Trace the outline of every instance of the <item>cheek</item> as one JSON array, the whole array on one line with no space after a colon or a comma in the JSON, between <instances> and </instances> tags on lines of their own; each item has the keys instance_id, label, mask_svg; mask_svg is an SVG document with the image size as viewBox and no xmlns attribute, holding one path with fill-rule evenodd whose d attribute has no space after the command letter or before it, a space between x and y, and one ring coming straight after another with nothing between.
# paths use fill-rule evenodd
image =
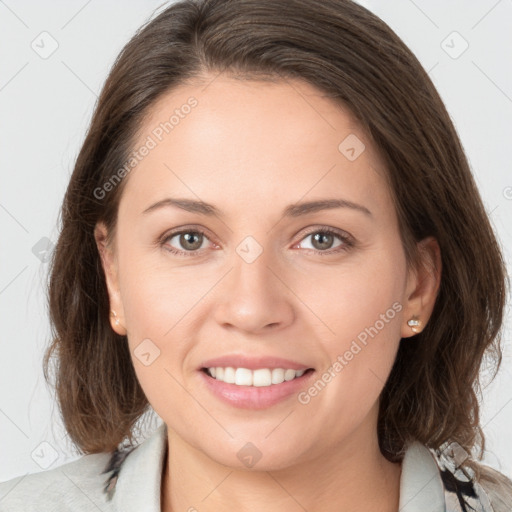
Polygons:
<instances>
[{"instance_id":1,"label":"cheek","mask_svg":"<svg viewBox=\"0 0 512 512\"><path fill-rule=\"evenodd\" d=\"M132 251L119 260L120 276L120 288L130 349L136 372L143 388L153 383L173 381L169 374L181 373L183 365L187 365L187 359L191 346L195 341L193 337L196 330L191 324L197 321L199 313L203 311L201 301L218 279L216 274L196 266L173 268L166 259ZM147 366L137 357L142 353L149 353L154 362Z\"/></svg>"},{"instance_id":2,"label":"cheek","mask_svg":"<svg viewBox=\"0 0 512 512\"><path fill-rule=\"evenodd\" d=\"M120 288L128 333L135 339L147 337L162 340L172 337L173 331L180 329L182 320L187 321L186 315L192 313L194 306L207 291L212 278L211 273L202 272L201 265L179 266L166 256L164 249L140 247L135 240L125 246L134 248L119 258L120 278Z\"/></svg>"},{"instance_id":3,"label":"cheek","mask_svg":"<svg viewBox=\"0 0 512 512\"><path fill-rule=\"evenodd\" d=\"M400 250L391 246L356 255L336 266L326 267L305 276L294 288L303 302L318 318L323 326L321 339L328 341L328 346L337 349L342 348L361 333L376 323L383 336L392 338L400 333L400 312L402 308L405 273L405 260Z\"/></svg>"},{"instance_id":4,"label":"cheek","mask_svg":"<svg viewBox=\"0 0 512 512\"><path fill-rule=\"evenodd\" d=\"M187 326L194 313L194 305L205 291L200 293L200 285L191 286L190 274L178 273L153 266L132 261L122 283L122 297L131 355L137 378L153 409L160 414L168 410L182 410L187 400L187 396L181 384L183 380L182 368L190 349L190 333L186 332Z\"/></svg>"},{"instance_id":5,"label":"cheek","mask_svg":"<svg viewBox=\"0 0 512 512\"><path fill-rule=\"evenodd\" d=\"M321 348L326 357L326 363L314 388L308 392L311 403L317 401L332 410L334 414L326 421L333 422L329 427L337 431L359 424L376 402L394 363L400 340L403 304L402 290L403 282L400 277L402 268L399 254L393 259L384 253L379 257L369 259L364 262L360 261L352 267L333 273L322 289L304 288L303 293L308 294L305 300L317 304L310 309L319 311L322 322ZM352 418L348 421L340 422L340 418Z\"/></svg>"}]
</instances>

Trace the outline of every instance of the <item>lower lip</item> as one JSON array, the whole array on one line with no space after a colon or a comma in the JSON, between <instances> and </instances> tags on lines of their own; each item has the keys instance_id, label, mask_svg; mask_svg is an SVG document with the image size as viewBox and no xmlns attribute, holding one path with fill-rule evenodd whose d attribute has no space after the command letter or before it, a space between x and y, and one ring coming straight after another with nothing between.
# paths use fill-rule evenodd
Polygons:
<instances>
[{"instance_id":1,"label":"lower lip","mask_svg":"<svg viewBox=\"0 0 512 512\"><path fill-rule=\"evenodd\" d=\"M220 381L210 376L205 371L200 370L201 377L210 391L225 403L243 409L251 409L258 410L267 408L280 402L296 394L307 385L311 377L316 372L309 370L300 377L278 384L273 384L270 386L259 387L251 386L241 386Z\"/></svg>"}]
</instances>

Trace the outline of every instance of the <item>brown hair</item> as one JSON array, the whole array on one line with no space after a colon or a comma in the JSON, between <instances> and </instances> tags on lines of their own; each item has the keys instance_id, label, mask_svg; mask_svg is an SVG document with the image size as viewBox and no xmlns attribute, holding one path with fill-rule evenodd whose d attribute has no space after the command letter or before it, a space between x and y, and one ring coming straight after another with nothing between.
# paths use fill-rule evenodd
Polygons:
<instances>
[{"instance_id":1,"label":"brown hair","mask_svg":"<svg viewBox=\"0 0 512 512\"><path fill-rule=\"evenodd\" d=\"M347 0L284 0L185 0L171 5L139 29L117 58L102 91L64 198L61 215L61 232L52 260L49 287L49 300L54 339L44 358L46 380L51 357L55 354L56 389L64 424L71 438L83 453L110 451L132 435L133 426L149 405L136 377L126 341L111 330L106 284L93 232L97 221L104 221L110 234L114 232L120 195L127 177L101 200L93 193L123 166L137 138L144 119L157 100L177 86L222 72L241 79L285 80L291 78L304 80L351 111L383 158L396 209L404 248L409 266L419 264L415 243L430 235L436 238L441 249L443 275L434 311L424 330L413 339L401 343L393 369L381 396L378 432L381 451L389 460L399 460L408 441L417 440L435 449L447 441L456 441L469 453L480 445L480 459L485 441L479 423L479 369L485 354L489 354L497 371L501 361L500 335L508 280L501 252L474 181L463 149L445 106L423 67L402 41L383 21L360 5Z\"/></svg>"}]
</instances>

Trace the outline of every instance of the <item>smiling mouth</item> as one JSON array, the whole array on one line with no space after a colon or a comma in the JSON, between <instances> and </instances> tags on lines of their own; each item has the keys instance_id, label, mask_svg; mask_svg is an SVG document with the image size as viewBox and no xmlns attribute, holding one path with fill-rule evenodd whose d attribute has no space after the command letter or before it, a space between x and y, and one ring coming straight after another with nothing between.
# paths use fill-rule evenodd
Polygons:
<instances>
[{"instance_id":1,"label":"smiling mouth","mask_svg":"<svg viewBox=\"0 0 512 512\"><path fill-rule=\"evenodd\" d=\"M314 368L309 368L305 370L298 370L279 368L264 368L253 370L245 368L221 367L211 368L201 368L201 371L205 373L211 379L237 386L254 387L269 387L281 384L289 381L298 379L313 372Z\"/></svg>"}]
</instances>

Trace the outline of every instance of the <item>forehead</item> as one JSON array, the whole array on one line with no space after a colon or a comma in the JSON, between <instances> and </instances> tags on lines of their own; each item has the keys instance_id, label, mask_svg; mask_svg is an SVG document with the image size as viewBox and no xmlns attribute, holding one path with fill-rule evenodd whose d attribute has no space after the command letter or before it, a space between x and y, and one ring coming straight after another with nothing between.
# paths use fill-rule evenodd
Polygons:
<instances>
[{"instance_id":1,"label":"forehead","mask_svg":"<svg viewBox=\"0 0 512 512\"><path fill-rule=\"evenodd\" d=\"M336 103L311 85L299 80L272 82L239 80L221 75L199 84L181 86L168 93L152 106L141 128L134 150L144 154L130 173L123 196L128 196L131 205L141 209L148 201L161 199L171 194L198 199L217 204L236 205L240 207L266 206L273 208L285 203L336 196L386 209L390 201L383 166L374 147L348 109ZM145 145L149 150L140 151Z\"/></svg>"}]
</instances>

